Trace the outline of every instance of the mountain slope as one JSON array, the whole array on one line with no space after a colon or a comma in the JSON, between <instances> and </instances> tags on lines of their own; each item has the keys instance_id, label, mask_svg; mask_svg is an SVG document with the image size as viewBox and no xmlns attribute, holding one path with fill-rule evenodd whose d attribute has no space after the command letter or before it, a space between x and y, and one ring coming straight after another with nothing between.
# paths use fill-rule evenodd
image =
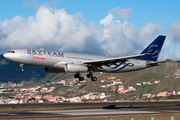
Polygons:
<instances>
[{"instance_id":1,"label":"mountain slope","mask_svg":"<svg viewBox=\"0 0 180 120\"><path fill-rule=\"evenodd\" d=\"M137 91L135 92L140 92L144 91L146 93L151 93L155 94L162 91L171 91L171 92L175 90L176 91L180 91L180 64L175 62L166 62L168 63L164 63L159 66L154 67L130 73L125 73L121 76L124 78L125 78L125 85L128 86L135 86L137 87ZM157 80L160 80L161 82L157 84L149 85L151 86L146 85L140 86L136 86L136 83L141 82L150 82L152 83Z\"/></svg>"},{"instance_id":2,"label":"mountain slope","mask_svg":"<svg viewBox=\"0 0 180 120\"><path fill-rule=\"evenodd\" d=\"M107 79L110 76L118 78L116 79L121 79L124 81L124 85L127 89L129 87L127 86L132 86L136 88L136 92L132 92L128 93L128 96L135 96L133 95L139 96L143 93L147 93L156 94L163 91L167 91L169 92L176 91L180 91L180 63L172 62L166 62L168 63L163 63L159 66L149 68L137 71L130 72L124 73L93 73L95 74L93 75L98 77L98 81L94 82L93 83L90 79L86 79L87 82L86 83L82 83L84 84L83 87L78 87L80 88L76 90L76 95L79 95L94 91L97 92L104 92L106 93L111 91L107 88L101 88L98 86L103 85L109 84L111 83L107 82L112 80L106 80L108 81L104 83L99 82L103 79ZM38 81L39 83L39 85L43 83L44 84L50 81L52 82L57 81L55 82L63 80L70 81L73 79L73 73L69 73L65 74L59 73L61 74L49 74L44 78ZM149 85L145 85L137 86L136 83L141 82L150 82L152 83L158 80L160 80L160 83L156 84ZM64 89L62 88L66 86L61 86L61 89ZM83 77L86 74L82 74Z\"/></svg>"},{"instance_id":3,"label":"mountain slope","mask_svg":"<svg viewBox=\"0 0 180 120\"><path fill-rule=\"evenodd\" d=\"M36 80L44 78L47 74L44 69L45 68L40 67L28 66L25 65L24 67L25 71L24 72L20 72L20 68L19 64L12 62L4 58L3 55L0 55L0 82L7 82L9 80L10 82L14 82L16 83L20 82L24 80L28 81L31 80Z\"/></svg>"}]
</instances>

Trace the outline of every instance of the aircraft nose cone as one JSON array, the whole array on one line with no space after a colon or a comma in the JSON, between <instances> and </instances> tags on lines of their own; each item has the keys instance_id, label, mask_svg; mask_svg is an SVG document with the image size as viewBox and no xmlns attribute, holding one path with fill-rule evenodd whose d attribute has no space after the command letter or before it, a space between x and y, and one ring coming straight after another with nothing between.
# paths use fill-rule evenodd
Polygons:
<instances>
[{"instance_id":1,"label":"aircraft nose cone","mask_svg":"<svg viewBox=\"0 0 180 120\"><path fill-rule=\"evenodd\" d=\"M8 57L7 56L6 52L4 55L3 53L4 58Z\"/></svg>"},{"instance_id":2,"label":"aircraft nose cone","mask_svg":"<svg viewBox=\"0 0 180 120\"><path fill-rule=\"evenodd\" d=\"M8 59L9 58L9 54L8 53L4 53L6 54L3 54L4 58Z\"/></svg>"}]
</instances>

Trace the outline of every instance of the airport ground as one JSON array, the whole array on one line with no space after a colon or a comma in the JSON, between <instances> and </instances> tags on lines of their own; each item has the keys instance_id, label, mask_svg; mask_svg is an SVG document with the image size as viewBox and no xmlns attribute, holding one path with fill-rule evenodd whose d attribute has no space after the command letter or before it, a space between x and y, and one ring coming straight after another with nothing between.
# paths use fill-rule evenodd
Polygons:
<instances>
[{"instance_id":1,"label":"airport ground","mask_svg":"<svg viewBox=\"0 0 180 120\"><path fill-rule=\"evenodd\" d=\"M176 101L171 101L167 102L126 102L122 103L122 102L100 103L69 103L47 104L30 104L4 105L0 105L0 119L9 120L9 119L20 120L74 120L126 120L159 120L180 120L180 102Z\"/></svg>"},{"instance_id":2,"label":"airport ground","mask_svg":"<svg viewBox=\"0 0 180 120\"><path fill-rule=\"evenodd\" d=\"M18 119L14 118L10 118L0 119L3 120L11 120L9 119L18 120L134 120L132 119L137 120L154 120L152 119L157 120L180 120L180 113L167 113L163 114L146 114L130 115L115 115L99 116L89 116L73 117L54 117L38 118L20 118Z\"/></svg>"}]
</instances>

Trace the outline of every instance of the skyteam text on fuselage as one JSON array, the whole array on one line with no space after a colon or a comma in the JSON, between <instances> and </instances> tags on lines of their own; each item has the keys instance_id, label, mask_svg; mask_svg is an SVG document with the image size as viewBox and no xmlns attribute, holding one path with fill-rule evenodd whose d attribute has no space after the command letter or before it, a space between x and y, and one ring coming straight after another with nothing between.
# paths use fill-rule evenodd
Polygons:
<instances>
[{"instance_id":1,"label":"skyteam text on fuselage","mask_svg":"<svg viewBox=\"0 0 180 120\"><path fill-rule=\"evenodd\" d=\"M23 66L26 65L45 67L45 71L48 72L52 73L71 72L75 73L74 77L79 78L80 82L84 80L84 76L83 78L80 73L81 73L85 72L87 77L87 78L91 78L92 81L96 81L98 79L92 75L95 72L126 72L143 69L149 67L156 66L160 63L166 61L157 61L159 55L165 39L167 37L160 35L145 49L138 55L129 56L123 57L119 57L113 58L101 56L82 54L70 53L54 51L41 50L33 49L19 49L11 50L3 55L5 58L9 60L17 63L20 64L21 70L19 71L23 72L24 71Z\"/></svg>"}]
</instances>

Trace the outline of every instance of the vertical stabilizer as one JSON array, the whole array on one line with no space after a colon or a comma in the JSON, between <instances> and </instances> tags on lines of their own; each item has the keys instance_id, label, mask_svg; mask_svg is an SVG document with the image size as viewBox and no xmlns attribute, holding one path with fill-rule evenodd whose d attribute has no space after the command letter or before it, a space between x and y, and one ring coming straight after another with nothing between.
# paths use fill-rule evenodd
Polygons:
<instances>
[{"instance_id":1,"label":"vertical stabilizer","mask_svg":"<svg viewBox=\"0 0 180 120\"><path fill-rule=\"evenodd\" d=\"M149 53L153 53L150 55L139 57L136 59L144 60L153 61L157 61L158 58L162 47L165 39L167 37L165 36L159 35L161 36L159 36L145 49L140 53L142 54Z\"/></svg>"}]
</instances>

